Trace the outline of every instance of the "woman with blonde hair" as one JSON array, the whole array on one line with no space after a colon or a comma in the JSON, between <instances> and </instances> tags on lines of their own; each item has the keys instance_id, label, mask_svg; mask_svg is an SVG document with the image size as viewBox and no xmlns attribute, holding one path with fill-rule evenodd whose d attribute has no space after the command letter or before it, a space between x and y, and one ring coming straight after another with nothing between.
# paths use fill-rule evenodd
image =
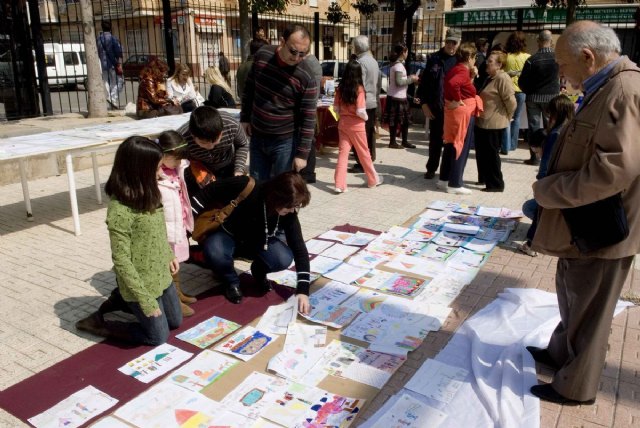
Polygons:
<instances>
[{"instance_id":1,"label":"woman with blonde hair","mask_svg":"<svg viewBox=\"0 0 640 428\"><path fill-rule=\"evenodd\" d=\"M219 69L219 68L211 66L205 72L205 79L211 86L207 99L204 104L210 106L217 108L226 107L235 107L236 105L235 101L231 93L231 89Z\"/></svg>"},{"instance_id":2,"label":"woman with blonde hair","mask_svg":"<svg viewBox=\"0 0 640 428\"><path fill-rule=\"evenodd\" d=\"M193 110L204 102L204 99L196 90L191 77L192 73L190 67L184 64L176 63L173 75L167 79L166 89L168 98L174 101L175 104L181 106L184 112L189 112Z\"/></svg>"}]
</instances>

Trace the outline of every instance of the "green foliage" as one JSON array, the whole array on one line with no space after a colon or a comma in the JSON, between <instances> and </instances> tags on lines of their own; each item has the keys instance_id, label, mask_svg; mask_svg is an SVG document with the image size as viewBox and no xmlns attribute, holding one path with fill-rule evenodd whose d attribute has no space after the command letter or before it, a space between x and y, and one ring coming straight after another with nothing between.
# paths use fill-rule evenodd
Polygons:
<instances>
[{"instance_id":1,"label":"green foliage","mask_svg":"<svg viewBox=\"0 0 640 428\"><path fill-rule=\"evenodd\" d=\"M254 11L258 13L271 12L276 12L281 14L285 13L288 6L291 0L249 0L250 10Z\"/></svg>"},{"instance_id":2,"label":"green foliage","mask_svg":"<svg viewBox=\"0 0 640 428\"><path fill-rule=\"evenodd\" d=\"M351 6L368 19L372 18L373 14L379 10L378 4L373 2L373 0L358 0L356 3L352 3Z\"/></svg>"},{"instance_id":3,"label":"green foliage","mask_svg":"<svg viewBox=\"0 0 640 428\"><path fill-rule=\"evenodd\" d=\"M542 7L563 8L567 8L569 4L572 0L535 0L531 6L538 7ZM587 2L586 0L573 0L573 2L576 6L586 6Z\"/></svg>"},{"instance_id":4,"label":"green foliage","mask_svg":"<svg viewBox=\"0 0 640 428\"><path fill-rule=\"evenodd\" d=\"M324 13L326 14L328 21L335 25L344 21L348 21L350 18L348 13L343 11L340 6L335 1L328 7L328 11Z\"/></svg>"}]
</instances>

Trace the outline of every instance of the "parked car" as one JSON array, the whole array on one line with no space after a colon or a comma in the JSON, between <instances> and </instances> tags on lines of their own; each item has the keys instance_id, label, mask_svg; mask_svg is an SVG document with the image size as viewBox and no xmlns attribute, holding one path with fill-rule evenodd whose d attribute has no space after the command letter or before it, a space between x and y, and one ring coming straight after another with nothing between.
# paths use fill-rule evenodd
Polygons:
<instances>
[{"instance_id":1,"label":"parked car","mask_svg":"<svg viewBox=\"0 0 640 428\"><path fill-rule=\"evenodd\" d=\"M141 71L147 64L149 60L154 55L146 54L135 54L130 56L123 64L123 74L125 79L138 80ZM160 59L166 62L166 60L164 57L160 57Z\"/></svg>"},{"instance_id":2,"label":"parked car","mask_svg":"<svg viewBox=\"0 0 640 428\"><path fill-rule=\"evenodd\" d=\"M321 63L322 70L323 82L328 78L333 78L337 86L346 67L347 62L335 60L322 60Z\"/></svg>"}]
</instances>

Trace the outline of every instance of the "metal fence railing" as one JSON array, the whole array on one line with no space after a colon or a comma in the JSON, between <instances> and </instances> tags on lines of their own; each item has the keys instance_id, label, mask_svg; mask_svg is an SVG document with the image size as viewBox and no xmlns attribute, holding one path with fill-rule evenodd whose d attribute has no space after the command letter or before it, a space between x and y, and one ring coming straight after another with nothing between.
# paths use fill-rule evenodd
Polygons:
<instances>
[{"instance_id":1,"label":"metal fence railing","mask_svg":"<svg viewBox=\"0 0 640 428\"><path fill-rule=\"evenodd\" d=\"M312 51L321 60L347 61L351 53L350 40L358 34L368 34L373 55L384 66L392 46L394 10L383 10L372 18L352 19L336 24L330 23L322 12L299 15L267 13L241 20L237 5L215 3L210 0L107 0L93 2L93 17L97 35L103 19L111 20L114 34L123 46L126 78L120 104L135 103L137 92L137 73L150 54L164 58L170 63L181 62L190 66L200 92L206 95L207 89L202 75L206 68L216 64L222 52L230 61L232 82L235 87L235 71L242 60L241 23L262 26L270 43L277 44L284 29L289 24L298 23L308 27L313 39ZM25 67L25 55L35 52L28 48L18 51L20 32L25 32L16 19L16 14L0 10L0 120L20 118L24 111L19 108L23 95L19 89L30 85L39 92L40 114L47 111L45 104L50 101L51 114L87 111L87 93L84 86L86 74L83 34L78 0L38 0L36 10L29 10L31 15L39 14L39 26L31 23L30 34L26 39L34 49L33 39L44 43L44 65L34 63L34 67ZM460 9L445 13L420 8L413 16L404 37L410 48L411 73L424 66L426 56L443 46L445 29L449 27L461 28L463 41L473 41L483 36L491 43L504 42L511 31L522 30L530 35L529 50L536 51L535 36L541 29L549 29L555 34L561 34L565 21L564 10L531 8L485 10L479 11ZM639 31L634 18L637 6L619 6L579 8L576 18L602 21L616 30L622 42L623 52L637 62L640 57ZM37 88L36 70L38 65L46 71L50 88L49 92ZM53 63L61 63L61 69L50 68Z\"/></svg>"}]
</instances>

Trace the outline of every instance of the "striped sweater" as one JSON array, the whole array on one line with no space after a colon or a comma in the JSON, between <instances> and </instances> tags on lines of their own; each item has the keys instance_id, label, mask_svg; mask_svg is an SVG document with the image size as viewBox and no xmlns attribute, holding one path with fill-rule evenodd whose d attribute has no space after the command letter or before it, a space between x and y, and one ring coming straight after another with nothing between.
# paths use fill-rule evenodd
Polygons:
<instances>
[{"instance_id":1,"label":"striped sweater","mask_svg":"<svg viewBox=\"0 0 640 428\"><path fill-rule=\"evenodd\" d=\"M188 144L188 152L189 160L196 160L201 162L209 171L217 176L221 170L233 163L234 165L233 172L239 172L245 174L249 147L247 138L245 132L236 120L229 113L222 111L218 111L223 121L223 128L221 141L210 150L205 149L196 144L189 130L189 124L188 122L178 128L177 132L181 134Z\"/></svg>"},{"instance_id":2,"label":"striped sweater","mask_svg":"<svg viewBox=\"0 0 640 428\"><path fill-rule=\"evenodd\" d=\"M252 123L252 132L259 136L272 138L274 142L292 138L296 139L295 157L307 160L315 128L317 104L317 84L312 72L304 61L295 66L284 65L279 60L277 53L277 46L264 46L254 56L254 64L247 78L242 101L241 122Z\"/></svg>"}]
</instances>

